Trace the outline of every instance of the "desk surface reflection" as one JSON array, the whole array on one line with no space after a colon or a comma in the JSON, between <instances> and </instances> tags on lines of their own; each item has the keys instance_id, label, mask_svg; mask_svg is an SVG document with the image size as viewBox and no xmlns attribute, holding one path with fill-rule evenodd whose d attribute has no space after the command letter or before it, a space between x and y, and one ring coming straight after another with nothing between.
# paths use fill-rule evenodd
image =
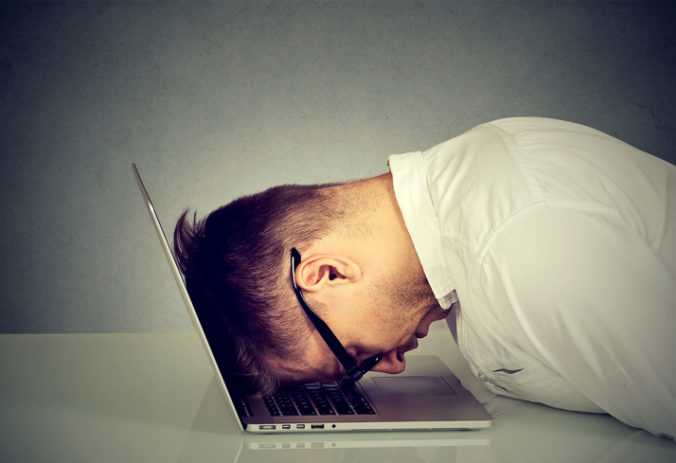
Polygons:
<instances>
[{"instance_id":1,"label":"desk surface reflection","mask_svg":"<svg viewBox=\"0 0 676 463\"><path fill-rule=\"evenodd\" d=\"M624 425L608 416L566 412L539 405L498 397L483 397L485 406L495 419L493 427L484 430L441 432L393 432L273 435L254 435L240 432L219 391L196 335L192 333L161 334L0 335L0 368L3 373L0 382L0 462L25 461L158 461L243 463L264 462L521 462L669 462L676 461L676 444Z\"/></svg>"}]
</instances>

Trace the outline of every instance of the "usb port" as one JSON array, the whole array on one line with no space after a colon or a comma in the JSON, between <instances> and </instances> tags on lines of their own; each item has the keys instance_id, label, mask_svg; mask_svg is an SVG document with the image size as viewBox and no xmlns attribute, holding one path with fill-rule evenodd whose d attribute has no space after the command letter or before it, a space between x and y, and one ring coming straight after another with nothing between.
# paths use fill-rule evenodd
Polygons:
<instances>
[{"instance_id":1,"label":"usb port","mask_svg":"<svg viewBox=\"0 0 676 463\"><path fill-rule=\"evenodd\" d=\"M325 424L311 424L311 429L324 429Z\"/></svg>"},{"instance_id":2,"label":"usb port","mask_svg":"<svg viewBox=\"0 0 676 463\"><path fill-rule=\"evenodd\" d=\"M270 425L259 425L259 430L274 430L276 429L276 425L272 424L268 424Z\"/></svg>"},{"instance_id":3,"label":"usb port","mask_svg":"<svg viewBox=\"0 0 676 463\"><path fill-rule=\"evenodd\" d=\"M282 424L282 429L290 429L291 427L291 425L289 424L284 424L283 426Z\"/></svg>"},{"instance_id":4,"label":"usb port","mask_svg":"<svg viewBox=\"0 0 676 463\"><path fill-rule=\"evenodd\" d=\"M298 429L303 429L305 428L305 424L297 424L296 427Z\"/></svg>"}]
</instances>

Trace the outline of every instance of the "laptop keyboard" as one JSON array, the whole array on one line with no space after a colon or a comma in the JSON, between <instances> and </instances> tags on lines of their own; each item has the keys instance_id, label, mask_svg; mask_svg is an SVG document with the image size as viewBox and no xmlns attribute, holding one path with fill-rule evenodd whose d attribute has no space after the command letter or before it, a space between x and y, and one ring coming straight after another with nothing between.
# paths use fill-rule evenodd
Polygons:
<instances>
[{"instance_id":1,"label":"laptop keyboard","mask_svg":"<svg viewBox=\"0 0 676 463\"><path fill-rule=\"evenodd\" d=\"M310 383L281 389L273 394L262 397L270 414L274 416L315 415L343 415L366 414L375 414L375 412L365 397L354 388L349 386L342 387L336 382L329 383Z\"/></svg>"}]
</instances>

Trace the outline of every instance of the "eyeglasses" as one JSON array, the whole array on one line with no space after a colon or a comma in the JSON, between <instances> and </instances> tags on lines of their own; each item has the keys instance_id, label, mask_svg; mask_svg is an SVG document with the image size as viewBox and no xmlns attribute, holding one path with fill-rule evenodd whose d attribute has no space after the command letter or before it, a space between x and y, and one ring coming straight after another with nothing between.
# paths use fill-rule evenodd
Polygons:
<instances>
[{"instance_id":1,"label":"eyeglasses","mask_svg":"<svg viewBox=\"0 0 676 463\"><path fill-rule=\"evenodd\" d=\"M383 354L378 354L368 358L358 365L356 361L347 351L327 325L313 310L305 300L301 288L296 284L295 273L297 268L301 261L300 253L295 248L291 248L291 279L294 291L300 304L309 318L324 340L347 372L345 379L354 382L358 381L361 377L375 366L383 358Z\"/></svg>"}]
</instances>

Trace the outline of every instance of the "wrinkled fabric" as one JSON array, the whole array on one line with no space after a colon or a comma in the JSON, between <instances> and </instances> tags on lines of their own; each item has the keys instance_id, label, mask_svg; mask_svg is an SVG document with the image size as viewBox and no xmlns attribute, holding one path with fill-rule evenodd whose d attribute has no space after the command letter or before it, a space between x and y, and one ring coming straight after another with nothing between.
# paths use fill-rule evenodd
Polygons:
<instances>
[{"instance_id":1,"label":"wrinkled fabric","mask_svg":"<svg viewBox=\"0 0 676 463\"><path fill-rule=\"evenodd\" d=\"M570 410L609 413L625 423L661 435L676 436L676 337L673 332L676 327L676 167L597 130L573 123L545 118L508 118L484 124L428 150L388 157L397 200L425 273L439 303L446 309L458 298L455 323L458 346L474 373L495 393Z\"/></svg>"}]
</instances>

